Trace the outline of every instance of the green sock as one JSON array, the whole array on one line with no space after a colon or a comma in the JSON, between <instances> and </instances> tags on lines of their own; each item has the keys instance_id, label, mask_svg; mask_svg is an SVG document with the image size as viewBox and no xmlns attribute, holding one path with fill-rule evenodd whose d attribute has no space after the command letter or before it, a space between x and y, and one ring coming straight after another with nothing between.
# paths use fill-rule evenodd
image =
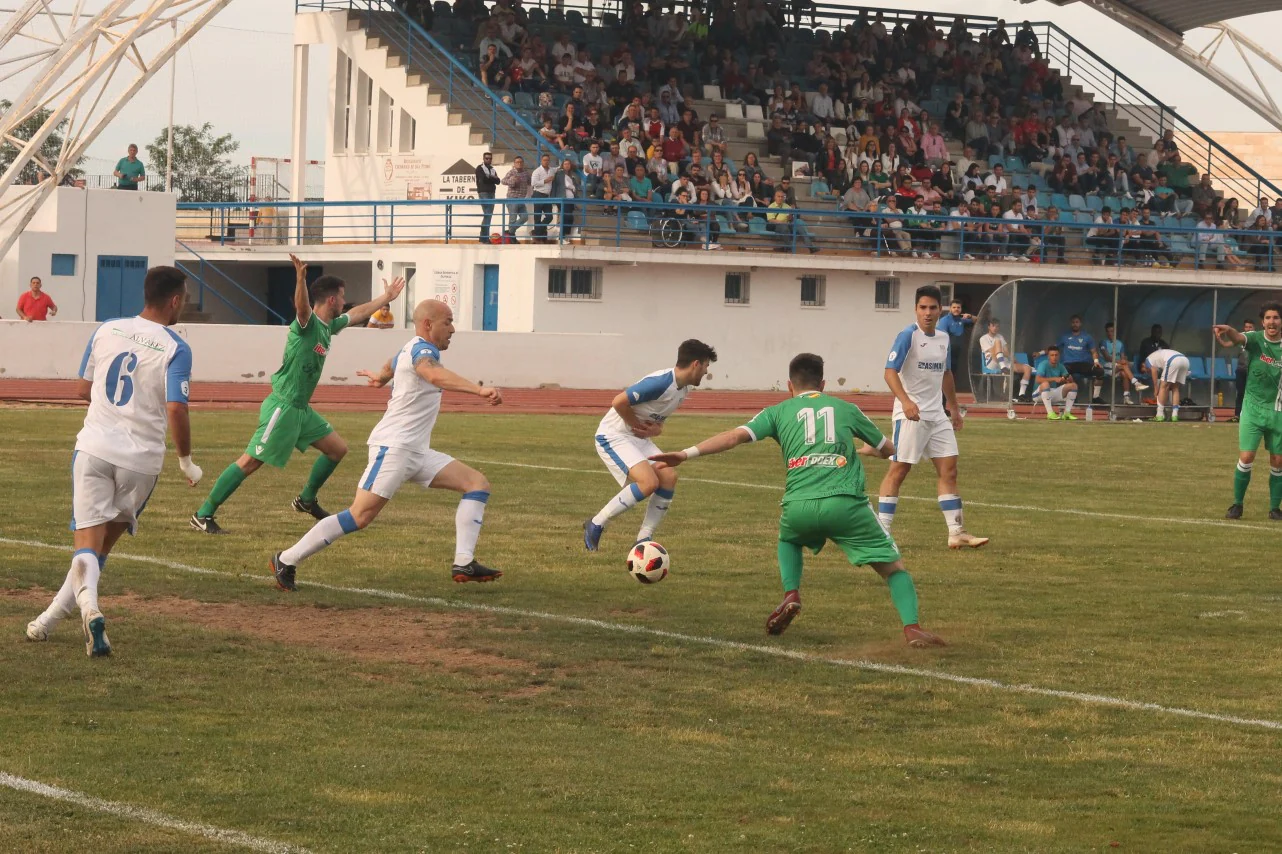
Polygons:
<instances>
[{"instance_id":1,"label":"green sock","mask_svg":"<svg viewBox=\"0 0 1282 854\"><path fill-rule=\"evenodd\" d=\"M1234 504L1243 504L1249 485L1251 478L1251 465L1239 462L1235 468L1234 483Z\"/></svg>"},{"instance_id":2,"label":"green sock","mask_svg":"<svg viewBox=\"0 0 1282 854\"><path fill-rule=\"evenodd\" d=\"M1282 470L1275 469L1271 469L1269 481L1270 503L1270 510L1277 510L1282 504Z\"/></svg>"},{"instance_id":3,"label":"green sock","mask_svg":"<svg viewBox=\"0 0 1282 854\"><path fill-rule=\"evenodd\" d=\"M783 588L786 593L799 590L801 581L803 561L802 546L781 541L778 544L778 557Z\"/></svg>"},{"instance_id":4,"label":"green sock","mask_svg":"<svg viewBox=\"0 0 1282 854\"><path fill-rule=\"evenodd\" d=\"M918 599L913 580L907 571L900 570L893 573L886 579L893 603L900 616L903 626L918 624Z\"/></svg>"},{"instance_id":5,"label":"green sock","mask_svg":"<svg viewBox=\"0 0 1282 854\"><path fill-rule=\"evenodd\" d=\"M300 499L305 502L314 501L320 489L337 467L339 463L322 454L315 462L312 468L307 481L300 495Z\"/></svg>"},{"instance_id":6,"label":"green sock","mask_svg":"<svg viewBox=\"0 0 1282 854\"><path fill-rule=\"evenodd\" d=\"M243 483L247 475L237 464L231 463L218 478L209 496L199 509L197 515L203 517L213 516L217 510L236 490Z\"/></svg>"}]
</instances>

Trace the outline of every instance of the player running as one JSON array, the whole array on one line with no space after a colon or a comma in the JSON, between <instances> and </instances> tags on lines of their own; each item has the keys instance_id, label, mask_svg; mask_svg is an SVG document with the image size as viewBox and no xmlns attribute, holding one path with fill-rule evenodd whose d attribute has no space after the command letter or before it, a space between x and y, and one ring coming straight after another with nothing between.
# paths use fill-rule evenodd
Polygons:
<instances>
[{"instance_id":1,"label":"player running","mask_svg":"<svg viewBox=\"0 0 1282 854\"><path fill-rule=\"evenodd\" d=\"M72 460L72 526L75 550L65 582L47 609L27 626L26 637L33 642L45 641L58 623L79 607L87 655L100 658L112 652L98 600L98 580L111 550L123 532L136 533L138 520L159 478L166 450L165 435L167 422L179 457L179 467L192 487L201 480L202 470L192 462L188 399L192 360L190 346L168 328L178 321L186 298L186 276L176 268L161 265L148 270L144 282L144 309L139 316L107 321L92 334L81 363L78 395L90 403L82 429L78 435Z\"/></svg>"},{"instance_id":2,"label":"player running","mask_svg":"<svg viewBox=\"0 0 1282 854\"><path fill-rule=\"evenodd\" d=\"M1039 388L1039 395L1043 402L1047 413L1047 420L1054 421L1062 420L1073 421L1079 420L1071 412L1078 393L1078 387L1067 367L1061 360L1061 352L1058 345L1051 345L1045 352L1045 358L1039 361L1036 378ZM1056 413L1054 407L1055 403L1063 403L1063 415Z\"/></svg>"},{"instance_id":3,"label":"player running","mask_svg":"<svg viewBox=\"0 0 1282 854\"><path fill-rule=\"evenodd\" d=\"M442 391L463 392L479 396L498 406L503 400L497 388L480 387L440 365L440 352L448 348L455 330L451 308L437 300L424 300L417 305L412 316L417 335L377 372L359 371L374 388L393 383L392 395L384 415L369 436L369 462L350 508L320 520L292 547L273 556L269 564L280 589L295 591L297 565L345 535L368 527L405 482L463 493L456 512L456 547L452 577L455 582L489 582L503 574L477 563L474 554L491 488L484 475L431 447L431 435L440 410Z\"/></svg>"},{"instance_id":4,"label":"player running","mask_svg":"<svg viewBox=\"0 0 1282 854\"><path fill-rule=\"evenodd\" d=\"M661 473L695 457L728 451L744 443L773 438L780 446L786 473L778 540L778 558L785 597L766 621L767 634L780 635L802 609L799 591L803 566L803 546L818 554L829 539L840 547L853 565L869 565L887 581L893 603L903 624L906 643L915 648L945 645L943 640L919 626L916 588L902 561L898 547L872 511L865 490L865 473L855 454L888 458L896 448L855 405L825 394L824 363L820 356L803 352L789 363L789 400L763 410L747 424L712 437L680 452L652 455ZM856 451L856 437L866 443Z\"/></svg>"},{"instance_id":5,"label":"player running","mask_svg":"<svg viewBox=\"0 0 1282 854\"><path fill-rule=\"evenodd\" d=\"M1170 421L1179 422L1180 395L1181 388L1188 378L1190 370L1189 360L1186 356L1173 349L1163 348L1153 352L1144 360L1156 390L1156 416L1153 421L1162 422L1167 420L1165 416L1165 407L1168 400L1172 403Z\"/></svg>"},{"instance_id":6,"label":"player running","mask_svg":"<svg viewBox=\"0 0 1282 854\"><path fill-rule=\"evenodd\" d=\"M677 410L692 388L699 385L717 359L716 349L700 341L690 338L679 345L675 367L649 374L618 394L599 424L595 438L597 452L609 472L623 489L592 518L583 523L583 540L588 551L596 551L605 528L609 521L649 498L648 505L635 542L650 540L669 508L673 498L677 475L671 468L657 468L648 459L661 451L652 440L662 433L665 421Z\"/></svg>"},{"instance_id":7,"label":"player running","mask_svg":"<svg viewBox=\"0 0 1282 854\"><path fill-rule=\"evenodd\" d=\"M880 488L878 517L888 532L891 528L902 484L913 466L925 456L933 461L938 477L938 500L948 528L948 547L952 549L983 547L990 539L969 534L963 526L962 504L957 487L958 448L955 434L963 425L956 397L954 377L949 368L949 336L937 330L941 301L941 289L930 284L917 289L915 297L916 322L897 335L883 375L895 398L893 416L895 453Z\"/></svg>"},{"instance_id":8,"label":"player running","mask_svg":"<svg viewBox=\"0 0 1282 854\"><path fill-rule=\"evenodd\" d=\"M320 378L332 337L351 325L359 325L398 297L406 283L397 277L379 298L343 313L345 282L336 276L321 276L308 288L306 263L290 254L297 275L294 302L297 317L289 326L282 365L271 379L272 390L261 405L259 425L241 457L225 469L215 483L207 499L190 519L190 527L207 534L225 534L214 518L217 511L250 475L265 463L283 469L296 447L302 453L310 446L321 452L300 494L292 503L294 509L320 520L330 515L318 504L317 493L347 453L347 443L309 403Z\"/></svg>"},{"instance_id":9,"label":"player running","mask_svg":"<svg viewBox=\"0 0 1282 854\"><path fill-rule=\"evenodd\" d=\"M1234 478L1234 501L1226 513L1227 519L1240 519L1256 453L1262 441L1270 457L1269 493L1270 497L1269 520L1282 520L1282 302L1265 303L1260 312L1262 331L1239 332L1229 325L1217 325L1212 328L1222 346L1242 346L1247 358L1245 393L1239 424L1239 455Z\"/></svg>"}]
</instances>

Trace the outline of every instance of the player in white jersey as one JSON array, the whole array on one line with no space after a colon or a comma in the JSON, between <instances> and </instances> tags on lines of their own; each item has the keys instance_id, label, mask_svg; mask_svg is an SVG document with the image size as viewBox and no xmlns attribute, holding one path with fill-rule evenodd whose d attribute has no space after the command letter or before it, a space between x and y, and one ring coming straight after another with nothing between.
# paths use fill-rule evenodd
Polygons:
<instances>
[{"instance_id":1,"label":"player in white jersey","mask_svg":"<svg viewBox=\"0 0 1282 854\"><path fill-rule=\"evenodd\" d=\"M963 425L956 396L954 377L950 369L950 336L936 329L942 302L940 289L929 284L918 289L915 296L916 321L897 336L888 357L884 376L894 396L892 440L896 450L880 488L878 517L888 531L892 525L902 484L913 466L924 457L932 460L938 475L938 501L948 527L948 546L953 549L983 547L989 539L968 534L963 525L962 503L957 488L958 447L955 434Z\"/></svg>"},{"instance_id":2,"label":"player in white jersey","mask_svg":"<svg viewBox=\"0 0 1282 854\"><path fill-rule=\"evenodd\" d=\"M623 489L592 518L584 522L584 545L590 551L596 551L605 527L609 521L644 501L649 500L636 543L651 539L671 504L677 479L675 470L670 468L656 469L649 458L662 452L652 440L662 433L664 423L678 408L692 388L699 385L717 358L716 350L695 338L679 344L676 367L649 374L619 393L600 423L595 436L595 447L607 469Z\"/></svg>"},{"instance_id":3,"label":"player in white jersey","mask_svg":"<svg viewBox=\"0 0 1282 854\"><path fill-rule=\"evenodd\" d=\"M1166 422L1165 409L1167 401L1171 402L1171 421L1178 422L1182 386L1187 382L1190 371L1190 364L1186 355L1172 349L1157 349L1146 358L1145 363L1155 386L1156 408L1155 422Z\"/></svg>"},{"instance_id":4,"label":"player in white jersey","mask_svg":"<svg viewBox=\"0 0 1282 854\"><path fill-rule=\"evenodd\" d=\"M320 521L292 547L274 555L269 564L280 589L296 590L296 567L343 536L368 527L405 482L463 493L456 512L456 546L452 576L455 582L496 580L503 573L477 563L474 554L491 488L483 474L431 447L431 436L440 408L442 391L464 392L482 397L495 406L503 402L499 389L479 386L440 365L440 352L448 348L454 331L452 309L438 300L424 300L416 306L412 317L417 335L377 372L359 371L376 388L392 383L392 395L384 415L369 436L369 462L350 507Z\"/></svg>"},{"instance_id":5,"label":"player in white jersey","mask_svg":"<svg viewBox=\"0 0 1282 854\"><path fill-rule=\"evenodd\" d=\"M176 268L166 266L149 269L144 280L144 310L139 316L108 321L93 332L80 366L79 396L90 403L72 458L72 526L75 550L66 580L48 608L27 626L27 638L44 642L58 623L79 607L87 654L94 657L108 656L112 650L98 602L98 580L112 547L124 532L135 533L139 518L156 484L163 466L167 423L178 451L180 468L193 487L202 477L201 469L192 462L188 398L192 362L190 346L167 328L178 321L186 296L186 276Z\"/></svg>"}]
</instances>

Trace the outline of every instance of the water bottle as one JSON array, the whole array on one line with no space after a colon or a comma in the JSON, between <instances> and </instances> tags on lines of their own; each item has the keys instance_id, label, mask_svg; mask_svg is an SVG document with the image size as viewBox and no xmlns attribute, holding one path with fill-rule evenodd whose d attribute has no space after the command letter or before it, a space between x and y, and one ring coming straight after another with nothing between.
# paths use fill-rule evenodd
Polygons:
<instances>
[{"instance_id":1,"label":"water bottle","mask_svg":"<svg viewBox=\"0 0 1282 854\"><path fill-rule=\"evenodd\" d=\"M1094 420L1093 406L1090 404L1088 404L1085 411L1085 420L1089 422Z\"/></svg>"}]
</instances>

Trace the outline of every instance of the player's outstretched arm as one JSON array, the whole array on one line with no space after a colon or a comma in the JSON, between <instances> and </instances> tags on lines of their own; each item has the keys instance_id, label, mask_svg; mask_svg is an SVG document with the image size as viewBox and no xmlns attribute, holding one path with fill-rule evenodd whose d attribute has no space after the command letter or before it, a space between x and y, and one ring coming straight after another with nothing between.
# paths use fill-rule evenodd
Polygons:
<instances>
[{"instance_id":1,"label":"player's outstretched arm","mask_svg":"<svg viewBox=\"0 0 1282 854\"><path fill-rule=\"evenodd\" d=\"M390 359L377 371L372 371L360 370L356 371L356 375L367 379L367 385L373 387L383 387L393 379L393 366Z\"/></svg>"},{"instance_id":2,"label":"player's outstretched arm","mask_svg":"<svg viewBox=\"0 0 1282 854\"><path fill-rule=\"evenodd\" d=\"M170 401L166 405L170 433L175 445L179 458L179 467L191 486L196 486L203 476L203 470L191 460L191 431L188 404Z\"/></svg>"},{"instance_id":3,"label":"player's outstretched arm","mask_svg":"<svg viewBox=\"0 0 1282 854\"><path fill-rule=\"evenodd\" d=\"M294 296L294 305L296 312L296 317L300 327L306 327L310 321L312 313L309 290L307 280L307 264L291 253L289 257L296 271L296 284Z\"/></svg>"},{"instance_id":4,"label":"player's outstretched arm","mask_svg":"<svg viewBox=\"0 0 1282 854\"><path fill-rule=\"evenodd\" d=\"M481 386L445 368L433 358L423 358L417 365L415 369L419 376L428 382L445 391L453 391L471 394L487 399L492 406L502 404L502 397L498 388Z\"/></svg>"},{"instance_id":5,"label":"player's outstretched arm","mask_svg":"<svg viewBox=\"0 0 1282 854\"><path fill-rule=\"evenodd\" d=\"M666 467L674 467L695 457L720 453L731 450L739 445L752 442L754 438L748 430L742 427L737 427L731 430L718 434L682 451L658 454L649 457L650 460Z\"/></svg>"},{"instance_id":6,"label":"player's outstretched arm","mask_svg":"<svg viewBox=\"0 0 1282 854\"><path fill-rule=\"evenodd\" d=\"M1231 326L1223 324L1218 324L1213 326L1213 331L1222 346L1228 347L1245 345L1246 341L1245 335Z\"/></svg>"},{"instance_id":7,"label":"player's outstretched arm","mask_svg":"<svg viewBox=\"0 0 1282 854\"><path fill-rule=\"evenodd\" d=\"M872 457L882 459L888 459L895 454L896 450L895 446L892 440L888 437L883 436L882 442L877 446L867 443L862 443L856 452L859 455Z\"/></svg>"},{"instance_id":8,"label":"player's outstretched arm","mask_svg":"<svg viewBox=\"0 0 1282 854\"><path fill-rule=\"evenodd\" d=\"M384 280L385 291L380 296L369 302L355 307L347 312L351 325L359 325L366 321L382 308L396 299L405 288L405 280L398 276L389 284Z\"/></svg>"}]
</instances>

